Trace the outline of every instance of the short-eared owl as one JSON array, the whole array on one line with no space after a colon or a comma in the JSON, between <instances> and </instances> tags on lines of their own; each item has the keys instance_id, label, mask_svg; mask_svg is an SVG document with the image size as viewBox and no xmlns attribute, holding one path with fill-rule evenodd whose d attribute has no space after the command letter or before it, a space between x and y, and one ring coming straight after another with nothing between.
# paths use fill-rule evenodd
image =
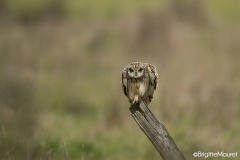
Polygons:
<instances>
[{"instance_id":1,"label":"short-eared owl","mask_svg":"<svg viewBox=\"0 0 240 160\"><path fill-rule=\"evenodd\" d=\"M132 62L125 67L122 74L122 86L124 93L128 98L131 104L134 104L139 102L142 101L146 103L147 106L151 101L153 97L154 90L155 90L158 84L158 80L157 76L158 76L156 69L157 68L152 65L147 63L137 62Z\"/></svg>"}]
</instances>

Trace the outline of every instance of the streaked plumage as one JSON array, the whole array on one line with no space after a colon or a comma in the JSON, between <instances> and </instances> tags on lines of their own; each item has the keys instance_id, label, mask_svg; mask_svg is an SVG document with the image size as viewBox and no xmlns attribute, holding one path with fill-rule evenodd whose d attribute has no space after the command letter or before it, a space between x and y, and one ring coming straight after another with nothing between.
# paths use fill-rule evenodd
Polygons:
<instances>
[{"instance_id":1,"label":"streaked plumage","mask_svg":"<svg viewBox=\"0 0 240 160\"><path fill-rule=\"evenodd\" d=\"M146 103L148 105L151 101L153 97L153 94L158 84L158 75L156 69L157 68L152 65L147 63L137 62L132 62L125 67L122 74L122 86L124 93L128 98L131 104L133 104L142 101Z\"/></svg>"}]
</instances>

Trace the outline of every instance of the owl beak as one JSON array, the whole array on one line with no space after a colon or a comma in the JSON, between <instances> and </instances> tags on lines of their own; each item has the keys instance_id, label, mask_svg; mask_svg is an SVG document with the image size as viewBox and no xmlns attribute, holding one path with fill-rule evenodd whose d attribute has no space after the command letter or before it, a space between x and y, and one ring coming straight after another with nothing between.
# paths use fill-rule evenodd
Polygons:
<instances>
[{"instance_id":1,"label":"owl beak","mask_svg":"<svg viewBox=\"0 0 240 160\"><path fill-rule=\"evenodd\" d=\"M137 72L135 72L135 77L137 77Z\"/></svg>"}]
</instances>

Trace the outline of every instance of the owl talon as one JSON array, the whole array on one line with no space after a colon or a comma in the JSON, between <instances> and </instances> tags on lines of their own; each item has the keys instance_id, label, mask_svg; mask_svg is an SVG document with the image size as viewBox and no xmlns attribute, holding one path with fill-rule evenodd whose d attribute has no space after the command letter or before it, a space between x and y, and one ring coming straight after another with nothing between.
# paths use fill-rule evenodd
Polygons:
<instances>
[{"instance_id":1,"label":"owl talon","mask_svg":"<svg viewBox=\"0 0 240 160\"><path fill-rule=\"evenodd\" d=\"M132 103L134 105L140 102L134 100Z\"/></svg>"},{"instance_id":2,"label":"owl talon","mask_svg":"<svg viewBox=\"0 0 240 160\"><path fill-rule=\"evenodd\" d=\"M140 102L138 101L133 101L131 104L131 106L138 106Z\"/></svg>"},{"instance_id":3,"label":"owl talon","mask_svg":"<svg viewBox=\"0 0 240 160\"><path fill-rule=\"evenodd\" d=\"M154 96L148 96L149 98L149 102L151 102L151 101L153 97Z\"/></svg>"}]
</instances>

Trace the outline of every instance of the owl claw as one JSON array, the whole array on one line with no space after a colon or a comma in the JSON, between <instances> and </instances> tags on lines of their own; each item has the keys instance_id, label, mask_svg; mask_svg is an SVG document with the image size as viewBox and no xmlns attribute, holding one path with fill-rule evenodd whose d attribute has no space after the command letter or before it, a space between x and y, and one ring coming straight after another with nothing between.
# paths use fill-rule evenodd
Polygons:
<instances>
[{"instance_id":1,"label":"owl claw","mask_svg":"<svg viewBox=\"0 0 240 160\"><path fill-rule=\"evenodd\" d=\"M133 105L138 103L138 100L134 100L132 103Z\"/></svg>"},{"instance_id":2,"label":"owl claw","mask_svg":"<svg viewBox=\"0 0 240 160\"><path fill-rule=\"evenodd\" d=\"M130 101L131 105L135 105L139 103L139 101L137 100L130 100L129 103Z\"/></svg>"}]
</instances>

